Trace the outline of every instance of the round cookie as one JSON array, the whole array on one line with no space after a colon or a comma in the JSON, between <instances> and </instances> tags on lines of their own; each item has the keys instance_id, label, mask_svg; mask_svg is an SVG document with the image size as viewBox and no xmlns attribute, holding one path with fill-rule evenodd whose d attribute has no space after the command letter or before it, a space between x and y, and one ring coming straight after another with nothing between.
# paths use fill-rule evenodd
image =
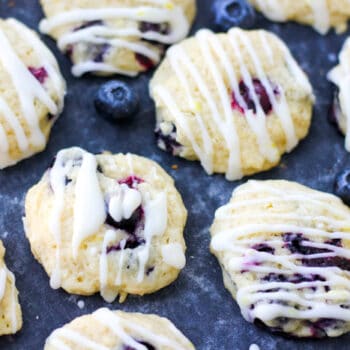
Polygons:
<instances>
[{"instance_id":1,"label":"round cookie","mask_svg":"<svg viewBox=\"0 0 350 350\"><path fill-rule=\"evenodd\" d=\"M67 350L84 350L97 349L112 350L116 349L127 350L194 350L195 348L187 338L167 319L155 315L136 313L128 313L120 311L112 311L106 308L102 308L89 315L79 317L61 328L54 331L48 338L45 345L44 350L64 349Z\"/></svg>"},{"instance_id":2,"label":"round cookie","mask_svg":"<svg viewBox=\"0 0 350 350\"><path fill-rule=\"evenodd\" d=\"M268 327L271 331L280 332L299 337L331 337L338 336L350 330L350 209L338 198L332 195L316 191L296 183L285 181L250 181L235 190L229 203L217 210L211 232L211 251L218 259L222 267L225 286L236 300L244 317L248 321Z\"/></svg>"},{"instance_id":3,"label":"round cookie","mask_svg":"<svg viewBox=\"0 0 350 350\"><path fill-rule=\"evenodd\" d=\"M41 32L48 34L58 41L58 45L61 51L69 55L73 63L72 74L78 76L88 73L103 75L121 74L129 76L135 76L139 73L150 69L159 63L166 45L172 44L183 39L188 35L196 10L195 0L57 0L40 0L46 17L40 24Z\"/></svg>"},{"instance_id":4,"label":"round cookie","mask_svg":"<svg viewBox=\"0 0 350 350\"><path fill-rule=\"evenodd\" d=\"M255 8L263 13L270 20L279 22L294 21L313 26L315 30L322 34L326 34L331 28L335 28L338 33L344 32L347 27L347 22L350 17L350 2L346 0L264 0L248 0Z\"/></svg>"},{"instance_id":5,"label":"round cookie","mask_svg":"<svg viewBox=\"0 0 350 350\"><path fill-rule=\"evenodd\" d=\"M157 116L156 132L159 147L176 155L191 160L199 160L208 174L217 173L226 173L227 180L237 180L243 176L266 170L278 164L283 153L291 151L307 133L310 125L314 97L308 80L291 55L285 44L274 35L265 31L246 31L236 28L225 34L214 34L208 30L201 30L192 38L170 48L167 52L166 58L156 72L150 84L150 93L156 104Z\"/></svg>"},{"instance_id":6,"label":"round cookie","mask_svg":"<svg viewBox=\"0 0 350 350\"><path fill-rule=\"evenodd\" d=\"M79 148L70 148L59 152L53 164L38 184L31 188L26 197L24 222L26 234L29 240L33 254L51 277L51 287L55 289L61 287L69 293L84 295L90 295L99 291L106 301L111 302L119 295L119 301L124 301L128 293L140 295L154 292L168 285L176 279L180 271L185 265L185 243L183 237L183 231L187 216L187 212L170 176L153 161L130 154L103 154L95 156Z\"/></svg>"},{"instance_id":7,"label":"round cookie","mask_svg":"<svg viewBox=\"0 0 350 350\"><path fill-rule=\"evenodd\" d=\"M339 58L339 64L330 71L328 75L328 78L336 87L333 106L332 115L333 120L337 125L340 131L346 136L345 145L346 150L350 152L350 128L348 125L350 121L350 111L349 98L348 93L350 89L350 39L348 38L345 43L340 53Z\"/></svg>"},{"instance_id":8,"label":"round cookie","mask_svg":"<svg viewBox=\"0 0 350 350\"><path fill-rule=\"evenodd\" d=\"M0 241L0 311L0 336L5 335L14 334L22 328L22 317L21 308L18 301L18 292L15 285L15 276L7 268L4 261L5 249L1 240Z\"/></svg>"},{"instance_id":9,"label":"round cookie","mask_svg":"<svg viewBox=\"0 0 350 350\"><path fill-rule=\"evenodd\" d=\"M65 83L62 77L56 60L49 50L34 32L13 18L5 20L0 20L0 45L1 49L0 62L0 169L13 165L21 160L41 151L45 148L50 131L53 124L61 112L63 107L65 91Z\"/></svg>"}]
</instances>

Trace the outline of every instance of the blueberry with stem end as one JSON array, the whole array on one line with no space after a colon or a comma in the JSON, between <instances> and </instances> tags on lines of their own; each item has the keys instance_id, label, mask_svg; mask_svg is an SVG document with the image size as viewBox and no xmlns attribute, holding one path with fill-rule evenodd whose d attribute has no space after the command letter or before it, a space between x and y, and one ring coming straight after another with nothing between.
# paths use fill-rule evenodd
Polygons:
<instances>
[{"instance_id":1,"label":"blueberry with stem end","mask_svg":"<svg viewBox=\"0 0 350 350\"><path fill-rule=\"evenodd\" d=\"M336 179L334 190L335 190L335 194L341 198L347 205L350 205L350 169L347 169L338 174L337 178Z\"/></svg>"},{"instance_id":2,"label":"blueberry with stem end","mask_svg":"<svg viewBox=\"0 0 350 350\"><path fill-rule=\"evenodd\" d=\"M110 81L101 86L96 95L94 101L95 107L98 112L104 117L109 120L116 121L126 119L131 116L138 112L139 106L139 96L137 92L124 82L118 81Z\"/></svg>"},{"instance_id":3,"label":"blueberry with stem end","mask_svg":"<svg viewBox=\"0 0 350 350\"><path fill-rule=\"evenodd\" d=\"M226 31L233 27L238 27L247 29L253 27L255 20L255 13L252 7L244 0L215 0L213 7L213 11L215 14L215 24L218 29Z\"/></svg>"}]
</instances>

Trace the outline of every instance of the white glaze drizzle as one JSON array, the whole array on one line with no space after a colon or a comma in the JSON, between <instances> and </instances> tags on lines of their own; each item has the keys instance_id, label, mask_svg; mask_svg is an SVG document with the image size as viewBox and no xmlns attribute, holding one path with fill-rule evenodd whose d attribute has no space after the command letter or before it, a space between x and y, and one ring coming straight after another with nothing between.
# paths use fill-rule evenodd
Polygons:
<instances>
[{"instance_id":1,"label":"white glaze drizzle","mask_svg":"<svg viewBox=\"0 0 350 350\"><path fill-rule=\"evenodd\" d=\"M74 220L74 224L72 241L73 259L77 258L79 248L82 242L87 238L98 231L98 229L102 226L106 219L106 214L103 194L100 187L96 169L97 169L97 162L95 156L87 152L82 152L82 164L77 177L75 189Z\"/></svg>"},{"instance_id":2,"label":"white glaze drizzle","mask_svg":"<svg viewBox=\"0 0 350 350\"><path fill-rule=\"evenodd\" d=\"M178 269L182 269L185 267L186 261L186 260L182 245L179 243L171 243L162 246L162 254L163 260L165 263Z\"/></svg>"},{"instance_id":3,"label":"white glaze drizzle","mask_svg":"<svg viewBox=\"0 0 350 350\"><path fill-rule=\"evenodd\" d=\"M313 26L315 30L322 34L326 34L330 28L331 25L330 20L330 14L327 2L327 0L306 0L312 12L314 21ZM288 20L286 12L287 11L286 6L282 1L278 0L255 0L258 7L264 14L268 18L274 21L283 22Z\"/></svg>"},{"instance_id":4,"label":"white glaze drizzle","mask_svg":"<svg viewBox=\"0 0 350 350\"><path fill-rule=\"evenodd\" d=\"M151 40L166 44L171 44L181 40L187 36L190 28L189 22L180 6L176 6L172 1L165 2L149 2L154 6L140 6L133 8L115 8L77 9L63 12L48 19L41 21L40 26L41 32L49 34L60 26L99 20L109 21L107 20L126 19L137 22L143 21L154 23L169 23L171 31L167 34L163 34L152 31L148 31L144 33L134 26L120 29L113 29L105 25L98 24L90 27L66 33L59 38L58 45L61 50L65 50L68 45L73 45L79 42L94 43L107 43L116 48L126 48L132 51L143 55L157 62L160 60L159 52L142 43L142 40ZM85 62L74 67L72 71L74 75L79 76L87 72L100 70L106 72L113 72L133 76L137 74L137 72L118 69L111 66L99 63L89 62ZM132 43L126 39L129 37L141 39L138 42Z\"/></svg>"},{"instance_id":5,"label":"white glaze drizzle","mask_svg":"<svg viewBox=\"0 0 350 350\"><path fill-rule=\"evenodd\" d=\"M232 222L236 215L238 220L244 218L244 222L229 230L224 230L214 235L211 242L211 248L216 252L231 252L231 255L224 255L223 262L225 269L229 274L244 270L265 276L272 273L286 275L321 276L324 280L297 283L258 281L250 285L238 288L236 299L241 308L243 315L249 322L257 318L267 322L279 317L302 319L331 318L350 321L350 310L340 307L339 299L346 303L350 296L350 289L348 281L350 273L335 266L327 266L315 267L295 264L294 260L338 257L349 259L350 253L347 249L325 242L334 239L350 239L350 234L336 229L347 230L349 228L350 216L349 211L337 211L337 219L326 219L323 228L314 228L307 225L308 220L292 213L284 215L267 213L266 208L277 200L284 200L291 203L295 201L301 205L323 207L328 204L327 210L333 206L329 202L335 200L334 196L314 191L305 192L294 188L288 191L274 186L273 182L265 182L249 181L248 185L241 186L234 192L234 196L238 195L249 196L255 199L249 199L241 206L239 202L222 207L216 212L216 220L223 222L227 220ZM266 243L276 250L284 247L284 243L278 234L289 232L300 233L310 241L303 240L301 244L306 247L311 247L328 251L307 255L287 253L277 255L255 250L251 248L253 244ZM289 301L303 307L298 309L290 305L270 304L271 300ZM298 295L298 291L306 288L317 288L317 291L304 292ZM261 222L260 218L269 219L271 223L249 223L257 220ZM273 238L267 242L264 238L267 233ZM251 218L247 209L253 207ZM289 200L291 193L295 196L293 200ZM321 237L322 242L312 240ZM258 198L254 198L254 194L260 194ZM255 305L254 309L249 308L251 304ZM278 287L278 291L270 291ZM244 211L240 207L247 207ZM329 290L323 289L327 285Z\"/></svg>"},{"instance_id":6,"label":"white glaze drizzle","mask_svg":"<svg viewBox=\"0 0 350 350\"><path fill-rule=\"evenodd\" d=\"M73 165L73 159L68 156L71 153L82 158L82 163L78 173L75 191L74 216L72 244L72 256L76 259L81 242L96 232L103 224L106 218L103 196L98 182L96 169L97 165L95 157L89 153L77 147L66 150L59 151L53 167L49 173L51 186L54 193L54 200L50 222L50 228L55 238L56 244L56 263L51 275L51 288L59 288L61 285L61 279L60 256L62 235L61 228L61 218L64 207L65 187L65 179Z\"/></svg>"},{"instance_id":7,"label":"white glaze drizzle","mask_svg":"<svg viewBox=\"0 0 350 350\"><path fill-rule=\"evenodd\" d=\"M167 226L168 215L167 206L167 197L165 192L161 192L154 198L150 198L148 193L143 193L144 207L145 223L143 233L144 234L145 244L137 252L138 259L139 263L139 269L137 277L137 281L140 282L144 279L146 265L149 259L152 240L154 236L158 236L162 235L165 231Z\"/></svg>"},{"instance_id":8,"label":"white glaze drizzle","mask_svg":"<svg viewBox=\"0 0 350 350\"><path fill-rule=\"evenodd\" d=\"M173 339L154 333L154 332L138 323L128 320L114 312L106 308L101 308L92 314L93 318L102 325L106 327L118 338L118 342L114 345L113 350L118 344L122 343L137 350L148 350L145 346L134 340L136 336L156 347L165 347L176 350L183 350L186 348L183 344L189 344L188 340L168 321L166 325L167 330ZM68 328L62 328L53 332L46 342L46 345L50 345L54 346L60 350L72 350L72 348L65 344L64 340L68 340L76 345L81 347L83 346L89 349L98 350L111 350L113 347L107 347L89 339L88 337L82 334L77 331L73 331ZM128 335L130 331L132 335Z\"/></svg>"},{"instance_id":9,"label":"white glaze drizzle","mask_svg":"<svg viewBox=\"0 0 350 350\"><path fill-rule=\"evenodd\" d=\"M243 82L249 88L257 110L256 115L252 110L248 110L246 103L239 90L239 82L231 63L227 50L213 33L208 30L201 30L195 35L199 43L201 56L212 77L219 95L219 102L215 99L202 74L190 57L180 45L173 46L168 50L167 55L171 67L184 90L191 110L195 115L194 119L198 126L198 130L202 140L200 145L192 134L192 127L189 123L188 118L180 108L169 90L159 84L153 87L152 92L153 97L158 96L185 135L208 174L213 174L213 145L209 130L205 125L201 113L202 107L197 100L189 81L190 76L196 87L196 94L200 93L210 110L212 119L225 141L229 154L226 176L229 181L242 178L240 142L233 116L229 92L227 90L224 78L219 69L217 58L230 84L232 90L239 104L243 108L246 119L251 129L254 132L261 154L274 163L279 157L278 152L272 141L267 129L266 116L253 86L253 79L243 58L238 43L242 43L249 55L255 68L257 75L267 92L273 108L280 121L286 137L286 145L287 151L291 151L298 142L289 108L284 91L279 87L279 97L275 96L272 86L264 70L258 54L248 36L243 30L233 29L228 34L233 52L238 61ZM280 47L283 53L286 63L299 84L312 96L312 89L307 79L282 41ZM261 31L259 35L270 62L273 62L272 50L265 33ZM214 59L213 51L217 55Z\"/></svg>"},{"instance_id":10,"label":"white glaze drizzle","mask_svg":"<svg viewBox=\"0 0 350 350\"><path fill-rule=\"evenodd\" d=\"M4 31L0 29L0 44L2 48L2 53L0 57L0 62L9 74L18 94L22 113L21 114L25 120L30 134L26 135L23 127L4 98L0 97L0 113L13 131L15 135L18 146L22 153L23 159L29 156L34 152L30 149L30 145L38 147L43 147L46 142L45 137L41 131L34 103L37 99L46 106L51 114L56 115L60 113L63 106L63 99L59 100L58 105L53 101L48 92L37 80L30 72L15 51L9 41ZM45 68L58 97L61 95L65 88L65 84L59 73L58 67L54 57L51 53L29 29L14 19L8 19L7 24L11 26L14 31L18 32L23 39L31 45L38 57L41 57L41 66ZM10 147L1 147L0 162L0 169L15 164L18 160L10 159ZM4 136L4 130L2 127L1 138L6 140L7 136Z\"/></svg>"},{"instance_id":11,"label":"white glaze drizzle","mask_svg":"<svg viewBox=\"0 0 350 350\"><path fill-rule=\"evenodd\" d=\"M350 102L348 97L348 93L350 90L350 65L349 61L350 45L350 40L347 39L341 52L339 56L339 65L334 68L330 71L328 75L328 79L338 87L339 91L338 96L341 108L342 117L344 117L346 121L338 120L338 121L342 130L345 134L345 147L348 152L350 152Z\"/></svg>"}]
</instances>

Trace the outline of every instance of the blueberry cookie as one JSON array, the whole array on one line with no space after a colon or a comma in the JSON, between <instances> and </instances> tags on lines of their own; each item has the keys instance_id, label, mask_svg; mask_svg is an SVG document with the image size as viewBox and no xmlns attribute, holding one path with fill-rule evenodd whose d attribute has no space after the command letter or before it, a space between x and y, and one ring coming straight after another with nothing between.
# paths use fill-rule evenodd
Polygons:
<instances>
[{"instance_id":1,"label":"blueberry cookie","mask_svg":"<svg viewBox=\"0 0 350 350\"><path fill-rule=\"evenodd\" d=\"M18 300L18 292L15 285L15 278L12 272L9 271L6 266L4 260L5 253L5 249L2 242L0 240L0 311L0 335L4 335L13 334L20 330L22 326L22 315L20 306Z\"/></svg>"},{"instance_id":2,"label":"blueberry cookie","mask_svg":"<svg viewBox=\"0 0 350 350\"><path fill-rule=\"evenodd\" d=\"M279 22L294 21L313 26L315 30L322 34L326 34L329 30L329 29L334 27L338 33L344 32L347 27L347 22L350 17L350 2L346 0L248 0L255 8L263 13L270 20Z\"/></svg>"},{"instance_id":3,"label":"blueberry cookie","mask_svg":"<svg viewBox=\"0 0 350 350\"><path fill-rule=\"evenodd\" d=\"M350 152L350 129L349 125L350 119L350 110L349 97L348 93L350 89L350 39L347 39L342 50L341 51L339 57L339 64L330 71L328 75L328 78L336 87L333 106L332 111L332 121L337 125L339 129L346 137L345 142L345 146L346 150Z\"/></svg>"},{"instance_id":4,"label":"blueberry cookie","mask_svg":"<svg viewBox=\"0 0 350 350\"><path fill-rule=\"evenodd\" d=\"M55 330L48 338L45 345L44 350L64 349L67 350L88 350L92 349L109 350L194 350L194 347L188 339L167 319L155 315L136 313L128 313L120 311L112 311L106 308L101 308L91 314L76 318L75 320L59 329Z\"/></svg>"},{"instance_id":5,"label":"blueberry cookie","mask_svg":"<svg viewBox=\"0 0 350 350\"><path fill-rule=\"evenodd\" d=\"M158 64L166 46L182 40L188 35L196 11L195 0L52 0L41 0L42 5L46 18L40 23L40 31L57 39L60 50L68 54L73 62L72 75L80 76L87 72L103 75L121 74L129 76L135 76L139 73L150 69Z\"/></svg>"},{"instance_id":6,"label":"blueberry cookie","mask_svg":"<svg viewBox=\"0 0 350 350\"><path fill-rule=\"evenodd\" d=\"M200 30L195 36L169 49L166 58L158 69L150 84L151 95L155 101L157 110L156 133L159 147L173 154L191 160L199 160L208 174L217 173L226 173L227 180L237 180L243 176L269 169L279 163L282 153L291 151L307 133L310 125L313 102L312 87L283 42L274 35L265 31L246 31L235 28L224 34L214 35L210 30Z\"/></svg>"},{"instance_id":7,"label":"blueberry cookie","mask_svg":"<svg viewBox=\"0 0 350 350\"><path fill-rule=\"evenodd\" d=\"M300 337L334 337L350 331L350 209L336 196L316 191L293 182L283 181L250 181L235 190L229 203L217 210L211 232L212 236L211 251L218 259L222 267L225 286L236 300L246 321L262 325L273 331Z\"/></svg>"},{"instance_id":8,"label":"blueberry cookie","mask_svg":"<svg viewBox=\"0 0 350 350\"><path fill-rule=\"evenodd\" d=\"M23 159L43 150L46 145L52 125L62 111L65 92L65 84L55 58L46 46L42 43L37 35L23 24L14 19L0 20L0 45L1 49L0 60L0 169L13 165Z\"/></svg>"},{"instance_id":9,"label":"blueberry cookie","mask_svg":"<svg viewBox=\"0 0 350 350\"><path fill-rule=\"evenodd\" d=\"M185 245L183 233L187 212L171 178L155 163L149 160L135 155L112 154L93 155L79 148L70 148L59 152L54 162L38 184L31 188L26 198L25 209L25 229L33 254L51 277L51 287L55 289L61 287L71 294L90 295L99 291L106 301L111 302L118 296L121 303L129 293L141 295L159 290L174 281L185 264Z\"/></svg>"}]
</instances>

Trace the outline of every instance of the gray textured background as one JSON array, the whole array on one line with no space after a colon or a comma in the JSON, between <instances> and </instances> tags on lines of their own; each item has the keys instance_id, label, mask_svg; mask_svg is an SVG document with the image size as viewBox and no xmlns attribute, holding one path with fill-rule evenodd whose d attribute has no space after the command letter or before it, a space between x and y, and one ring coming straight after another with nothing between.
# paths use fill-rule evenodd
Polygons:
<instances>
[{"instance_id":1,"label":"gray textured background","mask_svg":"<svg viewBox=\"0 0 350 350\"><path fill-rule=\"evenodd\" d=\"M7 249L6 262L16 276L24 318L23 330L14 336L5 336L0 339L0 349L13 350L35 350L42 349L45 339L51 331L78 316L107 305L98 295L85 298L70 295L60 290L56 291L49 289L49 280L41 267L33 258L23 232L22 221L24 196L28 188L37 182L58 150L67 146L79 145L94 153L105 149L115 152L134 152L157 160L175 179L189 212L189 218L185 234L188 246L188 263L180 277L174 284L155 294L143 297L129 297L124 304L112 303L109 308L159 314L168 317L187 335L199 350L247 350L251 343L259 344L262 350L289 349L350 349L350 335L333 340L309 341L290 340L270 334L246 322L240 315L238 307L224 288L218 264L208 251L209 241L208 229L212 221L215 209L227 202L233 189L242 182L228 182L221 176L208 177L197 163L177 159L157 149L153 136L154 110L146 90L150 74L128 81L137 88L143 97L141 112L131 121L122 125L113 125L97 116L92 104L93 95L104 80L86 77L78 80L71 77L69 61L59 53L50 39L43 39L55 52L68 84L65 112L54 127L50 141L46 151L12 168L0 172L0 235ZM285 40L311 79L317 96L317 102L312 127L308 138L291 154L284 157L282 165L272 171L253 177L258 179L279 178L294 180L321 190L332 191L334 176L337 172L350 164L350 158L343 149L344 140L326 120L332 94L331 85L324 79L327 72L335 63L337 54L346 35L337 36L332 33L323 38L311 29L294 24L280 25L271 23L259 17L256 26L271 30ZM0 1L0 17L14 16L35 29L42 14L37 0ZM198 17L194 29L212 26L210 6L212 0L198 0ZM81 311L77 305L77 300L84 300L86 306ZM170 170L173 164L180 166L177 171Z\"/></svg>"}]
</instances>

